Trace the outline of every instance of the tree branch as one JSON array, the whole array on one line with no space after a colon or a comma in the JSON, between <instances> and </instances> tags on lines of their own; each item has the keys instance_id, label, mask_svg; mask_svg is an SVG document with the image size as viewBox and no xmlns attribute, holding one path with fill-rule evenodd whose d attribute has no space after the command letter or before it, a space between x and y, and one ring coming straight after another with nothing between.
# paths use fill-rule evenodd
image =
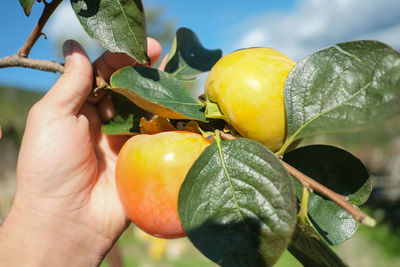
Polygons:
<instances>
[{"instance_id":1,"label":"tree branch","mask_svg":"<svg viewBox=\"0 0 400 267\"><path fill-rule=\"evenodd\" d=\"M63 73L64 71L64 66L59 63L54 61L46 60L31 59L17 55L11 55L13 56L9 56L1 58L0 59L0 68L13 67L21 67L35 69L44 71L53 72Z\"/></svg>"},{"instance_id":2,"label":"tree branch","mask_svg":"<svg viewBox=\"0 0 400 267\"><path fill-rule=\"evenodd\" d=\"M63 74L64 70L64 66L58 62L47 60L32 59L16 55L0 58L0 68L15 67L21 67L28 68L57 73L57 72ZM109 86L102 75L102 73L97 70L97 65L93 62L93 70L94 74L93 81L93 89L91 94L88 98L87 101L93 104L97 103L104 95L105 93L104 89Z\"/></svg>"},{"instance_id":3,"label":"tree branch","mask_svg":"<svg viewBox=\"0 0 400 267\"><path fill-rule=\"evenodd\" d=\"M42 34L42 32L43 28L50 17L62 1L63 0L54 0L50 3L44 2L45 6L43 10L42 14L38 22L25 43L18 52L18 55L22 57L28 57L30 51L36 42Z\"/></svg>"},{"instance_id":4,"label":"tree branch","mask_svg":"<svg viewBox=\"0 0 400 267\"><path fill-rule=\"evenodd\" d=\"M360 210L356 208L351 204L342 196L333 191L314 180L296 169L292 166L282 160L281 161L283 165L290 175L300 181L304 187L311 190L316 191L322 194L330 199L334 202L352 215L354 219L363 224L372 227L376 226L376 221L372 218Z\"/></svg>"},{"instance_id":5,"label":"tree branch","mask_svg":"<svg viewBox=\"0 0 400 267\"><path fill-rule=\"evenodd\" d=\"M289 174L293 177L300 181L303 186L309 190L316 191L322 194L327 197L348 212L352 215L354 219L363 224L371 227L375 226L376 222L374 219L367 215L363 212L355 207L351 204L342 196L338 194L304 174L292 166L285 162L280 158L281 162ZM236 139L235 137L229 134L222 132L220 132L221 139L228 140Z\"/></svg>"}]
</instances>

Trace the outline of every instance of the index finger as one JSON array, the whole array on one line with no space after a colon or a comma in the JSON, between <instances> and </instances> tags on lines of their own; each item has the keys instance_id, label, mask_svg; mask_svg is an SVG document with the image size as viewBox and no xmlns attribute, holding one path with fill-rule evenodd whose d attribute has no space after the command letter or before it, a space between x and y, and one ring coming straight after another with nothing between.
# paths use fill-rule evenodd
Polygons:
<instances>
[{"instance_id":1,"label":"index finger","mask_svg":"<svg viewBox=\"0 0 400 267\"><path fill-rule=\"evenodd\" d=\"M137 63L133 58L129 56L124 53L114 53L107 51L101 55L93 64L94 71L96 78L101 77L108 84L111 75L117 70L126 66L136 65ZM148 56L150 59L151 65L155 63L161 55L161 50L162 52L161 46L155 39L147 37L147 46Z\"/></svg>"}]
</instances>

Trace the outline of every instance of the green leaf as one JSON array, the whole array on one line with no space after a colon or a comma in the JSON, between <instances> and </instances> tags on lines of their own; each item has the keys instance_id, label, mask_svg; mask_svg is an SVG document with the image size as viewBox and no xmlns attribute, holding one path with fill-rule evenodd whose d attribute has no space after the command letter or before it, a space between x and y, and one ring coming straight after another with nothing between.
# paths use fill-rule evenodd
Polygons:
<instances>
[{"instance_id":1,"label":"green leaf","mask_svg":"<svg viewBox=\"0 0 400 267\"><path fill-rule=\"evenodd\" d=\"M19 0L20 3L23 9L26 16L29 17L31 12L32 8L33 5L36 0Z\"/></svg>"},{"instance_id":2,"label":"green leaf","mask_svg":"<svg viewBox=\"0 0 400 267\"><path fill-rule=\"evenodd\" d=\"M296 139L321 134L353 130L364 128L370 124L380 122L399 113L400 95L400 54L395 50L385 44L375 41L352 41L354 42L341 43L316 52L304 59L295 66L287 78L285 86L285 103L288 126L288 137L281 153Z\"/></svg>"},{"instance_id":3,"label":"green leaf","mask_svg":"<svg viewBox=\"0 0 400 267\"><path fill-rule=\"evenodd\" d=\"M171 73L178 78L183 79L204 72L209 71L212 67L222 56L222 52L220 49L214 50L204 49L195 33L189 29L185 28L181 28L177 30L172 47L167 59L167 63L165 69L166 72Z\"/></svg>"},{"instance_id":4,"label":"green leaf","mask_svg":"<svg viewBox=\"0 0 400 267\"><path fill-rule=\"evenodd\" d=\"M217 103L212 102L208 97L208 95L206 95L206 104L205 115L207 118L214 119L222 119L226 121L227 121L227 119L220 109L220 108Z\"/></svg>"},{"instance_id":5,"label":"green leaf","mask_svg":"<svg viewBox=\"0 0 400 267\"><path fill-rule=\"evenodd\" d=\"M348 152L333 146L321 145L312 145L299 148L285 154L283 160L288 163L300 171L337 193L349 199L349 202L354 205L361 205L367 200L372 190L372 184L368 172L362 162L357 158ZM331 244L337 244L350 238L355 232L358 226L358 222L346 211L341 208L337 204L316 192L310 193L308 209L310 219L321 235ZM302 185L295 179L295 186L298 199L302 200Z\"/></svg>"},{"instance_id":6,"label":"green leaf","mask_svg":"<svg viewBox=\"0 0 400 267\"><path fill-rule=\"evenodd\" d=\"M128 98L137 105L143 109L165 118L176 119L188 119L204 121L206 120L203 110L205 105L193 99L182 82L170 74L156 69L136 66L134 67L126 67L115 72L110 79L113 91L120 93Z\"/></svg>"},{"instance_id":7,"label":"green leaf","mask_svg":"<svg viewBox=\"0 0 400 267\"><path fill-rule=\"evenodd\" d=\"M296 225L293 237L288 249L305 267L315 267L319 266L328 267L343 267L347 266L329 246L321 239L316 231L309 222L303 223L299 221Z\"/></svg>"},{"instance_id":8,"label":"green leaf","mask_svg":"<svg viewBox=\"0 0 400 267\"><path fill-rule=\"evenodd\" d=\"M137 106L125 97L119 94L115 93L111 93L114 107L116 114L114 118L110 120L103 124L101 129L104 134L109 135L126 135L134 133L141 133L139 125L141 117L146 117L148 113Z\"/></svg>"},{"instance_id":9,"label":"green leaf","mask_svg":"<svg viewBox=\"0 0 400 267\"><path fill-rule=\"evenodd\" d=\"M94 38L104 47L113 52L124 52L132 57L140 64L148 64L149 60L147 53L147 40L145 18L142 2L139 0L71 0L71 4L73 9L84 29L90 37Z\"/></svg>"},{"instance_id":10,"label":"green leaf","mask_svg":"<svg viewBox=\"0 0 400 267\"><path fill-rule=\"evenodd\" d=\"M272 266L288 246L295 226L296 201L292 180L276 156L262 145L249 139L240 138L230 141L222 141L218 140L208 147L194 164L190 170L181 188L178 204L178 210L181 221L187 235L194 245L207 257L222 266Z\"/></svg>"}]
</instances>

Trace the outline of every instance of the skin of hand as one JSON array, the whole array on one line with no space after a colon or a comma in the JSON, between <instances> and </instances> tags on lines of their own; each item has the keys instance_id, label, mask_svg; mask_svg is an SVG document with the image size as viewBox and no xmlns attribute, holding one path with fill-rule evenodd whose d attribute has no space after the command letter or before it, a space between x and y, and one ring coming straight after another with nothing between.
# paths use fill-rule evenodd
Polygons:
<instances>
[{"instance_id":1,"label":"skin of hand","mask_svg":"<svg viewBox=\"0 0 400 267\"><path fill-rule=\"evenodd\" d=\"M65 72L43 98L33 106L29 113L19 155L17 169L17 188L13 204L9 214L0 229L0 265L11 266L98 266L129 223L117 195L114 179L114 167L119 150L127 139L122 136L105 136L100 131L101 121L113 115L111 100L107 95L94 105L86 101L91 92L93 84L93 72L92 65L81 46L76 41L67 41L63 46L65 61ZM124 54L106 52L94 63L107 81L114 71L122 67L135 64L134 60ZM161 54L161 45L153 39L148 38L148 57L155 63Z\"/></svg>"}]
</instances>

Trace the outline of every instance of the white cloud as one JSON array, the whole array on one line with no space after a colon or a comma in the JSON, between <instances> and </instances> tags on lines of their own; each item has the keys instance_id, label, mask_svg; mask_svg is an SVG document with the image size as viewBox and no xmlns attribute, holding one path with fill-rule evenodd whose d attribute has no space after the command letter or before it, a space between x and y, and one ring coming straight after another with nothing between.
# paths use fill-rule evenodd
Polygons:
<instances>
[{"instance_id":1,"label":"white cloud","mask_svg":"<svg viewBox=\"0 0 400 267\"><path fill-rule=\"evenodd\" d=\"M64 1L56 10L49 21L45 29L48 33L49 40L53 42L59 51L61 50L60 47L63 43L65 41L69 39L73 39L77 41L84 47L88 54L92 57L96 57L100 54L103 49L97 42L87 35L74 13L70 3Z\"/></svg>"},{"instance_id":2,"label":"white cloud","mask_svg":"<svg viewBox=\"0 0 400 267\"><path fill-rule=\"evenodd\" d=\"M396 48L400 48L400 0L304 0L299 2L293 10L284 12L267 13L240 23L237 31L246 32L231 50L247 47L258 46L272 47L281 51L294 59L299 60L312 52L335 43L363 39L372 39L384 42Z\"/></svg>"}]
</instances>

